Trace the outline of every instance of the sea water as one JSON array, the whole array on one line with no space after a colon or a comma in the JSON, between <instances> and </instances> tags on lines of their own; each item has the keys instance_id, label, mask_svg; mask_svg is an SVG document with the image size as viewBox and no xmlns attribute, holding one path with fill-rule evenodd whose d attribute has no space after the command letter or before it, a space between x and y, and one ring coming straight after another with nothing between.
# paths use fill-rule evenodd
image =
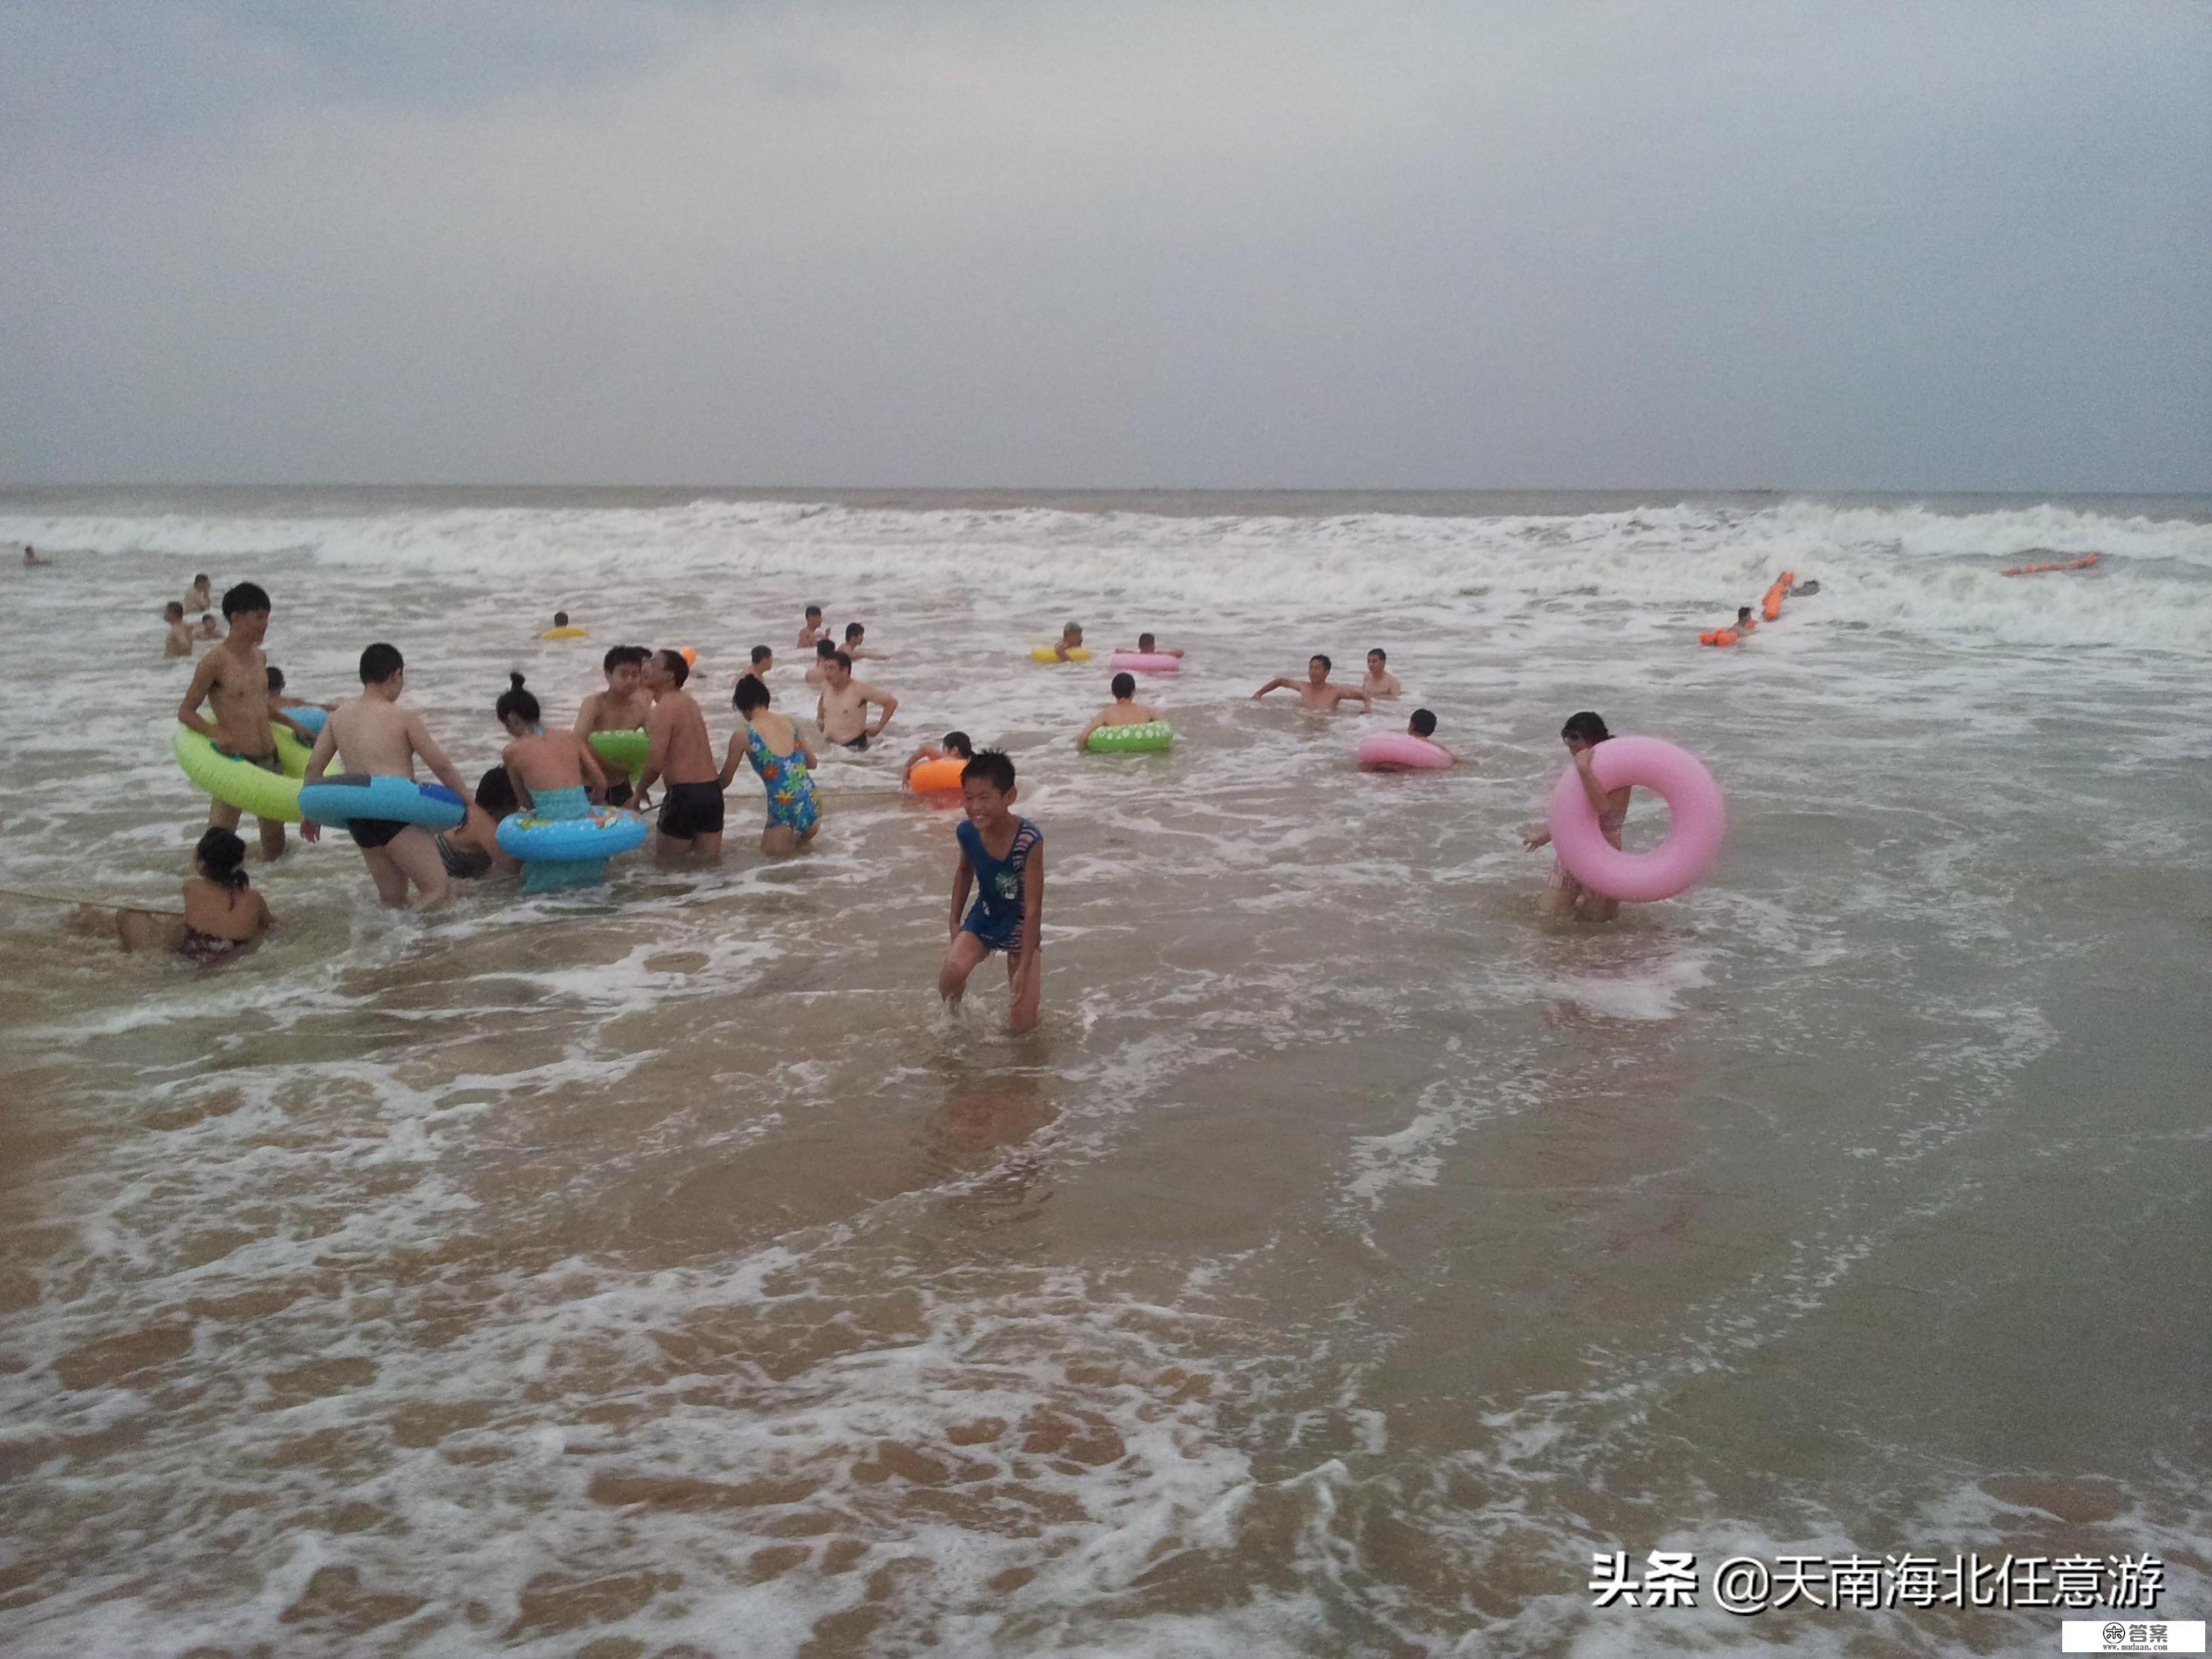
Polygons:
<instances>
[{"instance_id":1,"label":"sea water","mask_svg":"<svg viewBox=\"0 0 2212 1659\"><path fill-rule=\"evenodd\" d=\"M564 723L612 643L690 647L717 744L750 647L775 646L776 708L811 719L795 637L805 603L868 626L861 676L899 698L884 742L823 764L824 826L805 856L764 861L757 781L740 774L720 868L664 872L626 858L605 890L532 898L491 881L434 916L383 913L342 834L252 872L281 923L263 950L219 971L123 954L51 903L1 897L0 1647L18 1655L1376 1654L2056 1651L2056 1610L1597 1608L1593 1555L2034 1556L2156 1554L2172 1618L2209 1613L2212 866L2204 830L2212 670L2212 502L1668 497L997 496L667 492L52 490L0 493L0 546L35 542L54 568L6 574L0 885L171 904L205 813L167 744L190 664L161 659L159 609L200 571L274 595L267 650L303 697L348 696L364 643L401 647L411 702L469 778L497 759L492 704L514 668ZM1539 918L1549 854L1525 851L1578 709L1695 750L1728 794L1729 842L1705 885L1601 927ZM956 726L1012 755L1047 859L1042 1028L1011 1037L995 963L948 1017L933 987L947 929L957 811L898 790L905 750ZM1143 689L1179 732L1167 756L1079 757L1072 742L1140 629L1189 654ZM1328 718L1249 694L1325 651L1351 678L1382 645L1406 699ZM1422 705L1468 764L1444 775L1363 775L1352 747ZM1821 585L1733 650L1694 642L1787 569ZM1029 662L1072 619L1100 657L1082 668ZM2092 552L2093 570L2006 579L2002 568ZM1639 795L1630 844L1656 837L1664 808ZM559 607L591 637L540 641Z\"/></svg>"}]
</instances>

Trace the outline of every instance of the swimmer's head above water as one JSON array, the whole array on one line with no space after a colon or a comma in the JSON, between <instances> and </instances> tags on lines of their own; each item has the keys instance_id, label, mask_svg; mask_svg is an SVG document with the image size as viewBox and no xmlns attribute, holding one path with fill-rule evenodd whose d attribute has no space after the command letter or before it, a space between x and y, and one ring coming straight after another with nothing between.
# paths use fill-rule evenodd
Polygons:
<instances>
[{"instance_id":1,"label":"swimmer's head above water","mask_svg":"<svg viewBox=\"0 0 2212 1659\"><path fill-rule=\"evenodd\" d=\"M1583 711L1571 714L1563 726L1559 735L1570 751L1578 751L1609 739L1612 735L1601 717L1594 712Z\"/></svg>"},{"instance_id":2,"label":"swimmer's head above water","mask_svg":"<svg viewBox=\"0 0 2212 1659\"><path fill-rule=\"evenodd\" d=\"M359 677L364 686L390 687L396 697L399 683L404 680L404 658L396 647L386 642L376 642L365 648L360 659Z\"/></svg>"},{"instance_id":3,"label":"swimmer's head above water","mask_svg":"<svg viewBox=\"0 0 2212 1659\"><path fill-rule=\"evenodd\" d=\"M564 611L556 611L554 614L552 625L556 628L564 628L569 625L569 615Z\"/></svg>"},{"instance_id":4,"label":"swimmer's head above water","mask_svg":"<svg viewBox=\"0 0 2212 1659\"><path fill-rule=\"evenodd\" d=\"M528 735L541 724L542 712L538 698L526 689L524 676L518 672L510 674L510 688L498 697L495 705L495 716L505 729L516 737Z\"/></svg>"},{"instance_id":5,"label":"swimmer's head above water","mask_svg":"<svg viewBox=\"0 0 2212 1659\"><path fill-rule=\"evenodd\" d=\"M1115 673L1110 683L1111 695L1118 701L1133 700L1136 686L1133 675L1127 672Z\"/></svg>"},{"instance_id":6,"label":"swimmer's head above water","mask_svg":"<svg viewBox=\"0 0 2212 1659\"><path fill-rule=\"evenodd\" d=\"M1424 708L1413 710L1409 719L1408 730L1410 734L1425 738L1431 738L1437 728L1437 718L1432 711Z\"/></svg>"},{"instance_id":7,"label":"swimmer's head above water","mask_svg":"<svg viewBox=\"0 0 2212 1659\"><path fill-rule=\"evenodd\" d=\"M949 757L964 759L972 759L975 753L970 738L963 732L956 730L945 732L940 745Z\"/></svg>"},{"instance_id":8,"label":"swimmer's head above water","mask_svg":"<svg viewBox=\"0 0 2212 1659\"><path fill-rule=\"evenodd\" d=\"M1326 682L1333 668L1332 659L1325 654L1316 653L1309 659L1309 679L1311 684L1320 685Z\"/></svg>"}]
</instances>

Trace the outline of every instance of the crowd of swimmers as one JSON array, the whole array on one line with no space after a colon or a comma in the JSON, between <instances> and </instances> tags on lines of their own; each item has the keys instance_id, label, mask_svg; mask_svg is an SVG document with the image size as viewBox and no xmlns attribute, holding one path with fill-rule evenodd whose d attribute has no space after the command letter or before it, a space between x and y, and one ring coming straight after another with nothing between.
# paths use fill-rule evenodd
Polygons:
<instances>
[{"instance_id":1,"label":"crowd of swimmers","mask_svg":"<svg viewBox=\"0 0 2212 1659\"><path fill-rule=\"evenodd\" d=\"M855 659L877 659L859 622L833 635L818 606L808 605L798 642L817 701L811 734L772 706L773 647L756 646L731 695L739 725L718 755L684 652L617 644L603 653L604 686L585 696L571 725L549 727L543 706L519 672L495 701L492 714L507 738L498 763L470 786L415 712L401 706L406 664L392 644L374 642L360 654L360 695L337 704L310 704L291 696L264 652L273 606L261 586L244 581L222 594L220 642L198 659L177 718L227 758L281 772L274 728L287 728L309 748L304 781L343 774L415 778L418 763L464 802L464 821L443 832L399 821L355 818L345 824L384 905L428 908L444 902L455 883L523 869L497 842L499 821L517 811L558 820L605 805L653 814L654 854L662 863L713 861L721 854L726 789L749 767L766 794L762 852L786 855L810 843L820 827L817 742L859 751L880 739L898 707L897 697L855 676ZM1012 759L955 731L914 750L905 763L957 760L963 800L939 992L957 1004L972 972L991 954L1006 955L1014 1029L1037 1021L1044 869L1042 830L1016 811L1019 790ZM118 927L129 948L175 948L198 963L218 963L252 944L273 920L245 873L240 808L214 800L179 916L127 910ZM1331 658L1314 655L1303 678L1271 678L1252 699L1290 690L1306 709L1327 713L1401 697L1404 690L1377 647L1358 685L1334 682ZM1595 714L1580 713L1562 731L1607 839L1619 846L1628 790L1601 791L1589 772L1589 752L1610 735ZM1114 675L1111 697L1075 738L1079 750L1097 730L1157 721L1160 711L1137 698L1133 674ZM1555 866L1545 903L1602 920L1618 908ZM612 763L591 740L604 733L630 733L643 752L634 768ZM213 600L204 575L171 611L172 641L193 602ZM264 858L285 852L285 823L256 820ZM1427 708L1413 710L1407 731L1433 744L1437 718ZM1054 654L1083 651L1081 626L1069 623ZM1138 652L1180 658L1145 633ZM325 711L318 731L295 717L310 706ZM1544 847L1549 835L1534 831L1525 844ZM301 839L319 840L320 828L307 823Z\"/></svg>"}]
</instances>

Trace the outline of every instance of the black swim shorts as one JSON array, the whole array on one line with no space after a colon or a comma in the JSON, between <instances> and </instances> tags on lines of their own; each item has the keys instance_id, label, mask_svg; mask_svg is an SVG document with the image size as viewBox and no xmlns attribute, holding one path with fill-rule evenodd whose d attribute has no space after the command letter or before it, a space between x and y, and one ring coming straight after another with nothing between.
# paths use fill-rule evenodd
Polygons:
<instances>
[{"instance_id":1,"label":"black swim shorts","mask_svg":"<svg viewBox=\"0 0 2212 1659\"><path fill-rule=\"evenodd\" d=\"M724 824L724 793L719 781L706 781L686 783L671 783L665 786L658 823L659 833L672 839L690 840L701 836L721 834Z\"/></svg>"},{"instance_id":2,"label":"black swim shorts","mask_svg":"<svg viewBox=\"0 0 2212 1659\"><path fill-rule=\"evenodd\" d=\"M277 775L283 775L282 763L273 751L262 755L249 755L235 752L218 745L212 745L217 755L224 758L246 763Z\"/></svg>"},{"instance_id":3,"label":"black swim shorts","mask_svg":"<svg viewBox=\"0 0 2212 1659\"><path fill-rule=\"evenodd\" d=\"M864 732L854 738L848 740L831 740L849 750L856 751L865 751L870 745L870 735Z\"/></svg>"},{"instance_id":4,"label":"black swim shorts","mask_svg":"<svg viewBox=\"0 0 2212 1659\"><path fill-rule=\"evenodd\" d=\"M611 783L605 792L605 799L608 805L617 807L624 805L630 800L633 793L632 781L626 778Z\"/></svg>"},{"instance_id":5,"label":"black swim shorts","mask_svg":"<svg viewBox=\"0 0 2212 1659\"><path fill-rule=\"evenodd\" d=\"M410 825L405 822L363 818L354 818L346 824L348 832L356 845L364 849L375 849L386 846Z\"/></svg>"}]
</instances>

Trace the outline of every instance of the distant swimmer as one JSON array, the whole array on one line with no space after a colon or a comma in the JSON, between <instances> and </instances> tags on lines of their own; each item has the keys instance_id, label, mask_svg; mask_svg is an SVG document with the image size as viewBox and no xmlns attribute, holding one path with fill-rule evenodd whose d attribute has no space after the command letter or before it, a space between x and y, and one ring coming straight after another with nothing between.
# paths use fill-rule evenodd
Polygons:
<instances>
[{"instance_id":1,"label":"distant swimmer","mask_svg":"<svg viewBox=\"0 0 2212 1659\"><path fill-rule=\"evenodd\" d=\"M851 659L842 651L833 653L824 665L817 714L817 728L827 741L856 751L865 750L884 729L898 707L897 698L868 684L853 679ZM872 703L882 711L872 727L867 722L867 709Z\"/></svg>"},{"instance_id":2,"label":"distant swimmer","mask_svg":"<svg viewBox=\"0 0 2212 1659\"><path fill-rule=\"evenodd\" d=\"M810 688L820 690L825 684L827 673L837 649L836 641L825 637L817 641L814 648L816 657L804 676L804 682Z\"/></svg>"},{"instance_id":3,"label":"distant swimmer","mask_svg":"<svg viewBox=\"0 0 2212 1659\"><path fill-rule=\"evenodd\" d=\"M854 660L865 659L888 660L889 655L864 647L865 626L859 622L848 623L844 630L844 641L842 648L848 658Z\"/></svg>"},{"instance_id":4,"label":"distant swimmer","mask_svg":"<svg viewBox=\"0 0 2212 1659\"><path fill-rule=\"evenodd\" d=\"M312 748L316 736L316 731L295 719L290 712L293 708L319 707L284 696L285 679L282 669L271 665L265 669L265 680L268 694L268 716L271 723L289 729L303 745ZM327 714L329 706L320 706Z\"/></svg>"},{"instance_id":5,"label":"distant swimmer","mask_svg":"<svg viewBox=\"0 0 2212 1659\"><path fill-rule=\"evenodd\" d=\"M1364 677L1361 688L1371 700L1395 699L1403 695L1403 688L1397 678L1388 671L1386 653L1381 647L1370 650L1366 654Z\"/></svg>"},{"instance_id":6,"label":"distant swimmer","mask_svg":"<svg viewBox=\"0 0 2212 1659\"><path fill-rule=\"evenodd\" d=\"M921 743L906 759L902 767L902 772L910 773L915 766L930 762L954 759L964 762L974 757L975 751L970 738L963 732L956 730L946 732L939 741Z\"/></svg>"},{"instance_id":7,"label":"distant swimmer","mask_svg":"<svg viewBox=\"0 0 2212 1659\"><path fill-rule=\"evenodd\" d=\"M197 641L216 641L224 636L212 612L201 614L197 629L192 637Z\"/></svg>"},{"instance_id":8,"label":"distant swimmer","mask_svg":"<svg viewBox=\"0 0 2212 1659\"><path fill-rule=\"evenodd\" d=\"M994 951L1007 955L1011 1030L1025 1033L1038 1023L1041 998L1041 929L1045 876L1041 830L1030 819L1015 817L1016 774L1012 761L1001 751L986 749L964 768L962 788L965 817L955 831L959 850L953 878L950 917L951 940L940 969L938 989L950 1008L957 1010L972 972ZM972 887L977 896L972 908L962 913Z\"/></svg>"},{"instance_id":9,"label":"distant swimmer","mask_svg":"<svg viewBox=\"0 0 2212 1659\"><path fill-rule=\"evenodd\" d=\"M809 605L805 608L803 626L796 642L796 648L803 651L811 649L826 637L828 632L822 607L817 605Z\"/></svg>"},{"instance_id":10,"label":"distant swimmer","mask_svg":"<svg viewBox=\"0 0 2212 1659\"><path fill-rule=\"evenodd\" d=\"M246 844L232 830L212 825L204 831L195 847L195 874L181 885L185 909L181 918L131 908L118 909L115 920L118 939L125 951L171 950L201 966L213 966L248 952L275 921L264 896L252 889L245 866Z\"/></svg>"},{"instance_id":11,"label":"distant swimmer","mask_svg":"<svg viewBox=\"0 0 2212 1659\"><path fill-rule=\"evenodd\" d=\"M1115 702L1098 711L1074 740L1079 753L1084 752L1092 733L1104 727L1142 725L1158 721L1161 717L1157 710L1134 700L1136 681L1131 673L1125 672L1114 674L1109 688Z\"/></svg>"},{"instance_id":12,"label":"distant swimmer","mask_svg":"<svg viewBox=\"0 0 2212 1659\"><path fill-rule=\"evenodd\" d=\"M762 644L750 648L749 673L765 681L765 677L775 668L774 652L770 647Z\"/></svg>"},{"instance_id":13,"label":"distant swimmer","mask_svg":"<svg viewBox=\"0 0 2212 1659\"><path fill-rule=\"evenodd\" d=\"M1084 647L1084 629L1079 624L1071 622L1065 625L1061 636L1048 651L1052 659L1063 662L1085 659L1088 655ZM1085 653L1083 657L1076 656L1079 652Z\"/></svg>"},{"instance_id":14,"label":"distant swimmer","mask_svg":"<svg viewBox=\"0 0 2212 1659\"><path fill-rule=\"evenodd\" d=\"M787 854L811 840L819 826L819 809L811 775L817 757L790 720L773 711L769 690L758 678L750 675L739 678L732 699L744 723L732 736L719 780L726 791L742 766L749 763L762 781L766 793L767 821L760 841L763 853L774 855Z\"/></svg>"},{"instance_id":15,"label":"distant swimmer","mask_svg":"<svg viewBox=\"0 0 2212 1659\"><path fill-rule=\"evenodd\" d=\"M1753 630L1758 626L1758 618L1752 606L1739 606L1733 627L1741 637Z\"/></svg>"},{"instance_id":16,"label":"distant swimmer","mask_svg":"<svg viewBox=\"0 0 2212 1659\"><path fill-rule=\"evenodd\" d=\"M54 562L36 554L31 544L24 544L22 562L25 568L32 568L49 566Z\"/></svg>"},{"instance_id":17,"label":"distant swimmer","mask_svg":"<svg viewBox=\"0 0 2212 1659\"><path fill-rule=\"evenodd\" d=\"M1632 785L1606 791L1595 781L1591 770L1593 750L1612 736L1603 720L1593 712L1578 712L1570 716L1559 734L1571 757L1605 841L1616 848L1620 848L1622 832ZM1570 873L1556 855L1547 882L1543 907L1547 914L1561 915L1572 912L1580 900L1585 920L1608 921L1618 915L1620 901L1590 890ZM1524 846L1533 851L1549 844L1552 838L1548 829L1524 833Z\"/></svg>"},{"instance_id":18,"label":"distant swimmer","mask_svg":"<svg viewBox=\"0 0 2212 1659\"><path fill-rule=\"evenodd\" d=\"M1372 712L1372 698L1363 689L1334 685L1328 678L1334 665L1328 655L1317 653L1310 659L1307 678L1302 682L1283 676L1271 680L1252 695L1252 700L1260 700L1277 690L1288 689L1297 691L1303 708L1317 712L1334 712L1342 702L1356 700L1363 704L1363 712Z\"/></svg>"},{"instance_id":19,"label":"distant swimmer","mask_svg":"<svg viewBox=\"0 0 2212 1659\"><path fill-rule=\"evenodd\" d=\"M189 658L193 654L197 635L193 628L185 619L185 609L179 602L171 601L165 608L164 616L167 629L163 655L167 658Z\"/></svg>"},{"instance_id":20,"label":"distant swimmer","mask_svg":"<svg viewBox=\"0 0 2212 1659\"><path fill-rule=\"evenodd\" d=\"M1815 579L1793 585L1788 591L1789 596L1794 598L1811 597L1820 592L1820 582Z\"/></svg>"},{"instance_id":21,"label":"distant swimmer","mask_svg":"<svg viewBox=\"0 0 2212 1659\"><path fill-rule=\"evenodd\" d=\"M196 576L183 599L183 608L189 613L204 614L216 608L210 578L205 573Z\"/></svg>"},{"instance_id":22,"label":"distant swimmer","mask_svg":"<svg viewBox=\"0 0 2212 1659\"><path fill-rule=\"evenodd\" d=\"M1135 650L1138 654L1166 656L1180 659L1185 655L1184 650L1178 648L1164 648L1158 646L1153 633L1139 633Z\"/></svg>"},{"instance_id":23,"label":"distant swimmer","mask_svg":"<svg viewBox=\"0 0 2212 1659\"><path fill-rule=\"evenodd\" d=\"M690 856L713 862L720 857L725 817L724 793L702 711L684 689L690 667L678 651L663 648L649 654L643 667L643 684L654 700L647 727L650 737L649 761L636 781L635 805L644 811L651 785L665 777L666 787L656 828L655 854L664 863Z\"/></svg>"},{"instance_id":24,"label":"distant swimmer","mask_svg":"<svg viewBox=\"0 0 2212 1659\"><path fill-rule=\"evenodd\" d=\"M602 657L605 689L586 696L571 730L580 738L587 739L595 732L645 730L654 702L641 684L642 665L650 653L642 647L615 646ZM603 803L620 806L629 801L632 785L627 775L610 779L600 799Z\"/></svg>"},{"instance_id":25,"label":"distant swimmer","mask_svg":"<svg viewBox=\"0 0 2212 1659\"><path fill-rule=\"evenodd\" d=\"M374 642L362 651L358 669L363 691L331 713L309 757L303 782L320 782L336 757L344 774L413 779L418 757L446 787L465 803L472 792L429 733L418 713L398 706L405 685L402 653L388 642ZM345 828L362 853L382 905L392 909L407 906L411 884L421 908L433 908L450 896L449 878L431 830L398 820L356 817Z\"/></svg>"},{"instance_id":26,"label":"distant swimmer","mask_svg":"<svg viewBox=\"0 0 2212 1659\"><path fill-rule=\"evenodd\" d=\"M218 754L282 775L270 726L266 664L262 647L271 617L270 597L255 583L239 583L222 596L222 611L230 629L227 639L200 659L177 714L179 723L212 741ZM286 849L285 825L282 820L256 819L264 858L279 858ZM240 809L221 801L210 801L210 824L234 830L241 819ZM213 720L201 717L202 704L208 706ZM312 841L314 834L303 828L302 835Z\"/></svg>"},{"instance_id":27,"label":"distant swimmer","mask_svg":"<svg viewBox=\"0 0 2212 1659\"><path fill-rule=\"evenodd\" d=\"M1435 738L1438 718L1430 709L1419 708L1412 712L1407 722L1405 735L1422 740L1428 747L1443 757L1443 766L1460 764L1462 758ZM1433 759L1417 751L1415 756L1428 762L1428 766L1418 769L1408 761L1385 755L1370 760L1363 753L1361 763L1364 769L1383 772L1431 769L1435 764ZM1363 739L1363 750L1367 741Z\"/></svg>"}]
</instances>

